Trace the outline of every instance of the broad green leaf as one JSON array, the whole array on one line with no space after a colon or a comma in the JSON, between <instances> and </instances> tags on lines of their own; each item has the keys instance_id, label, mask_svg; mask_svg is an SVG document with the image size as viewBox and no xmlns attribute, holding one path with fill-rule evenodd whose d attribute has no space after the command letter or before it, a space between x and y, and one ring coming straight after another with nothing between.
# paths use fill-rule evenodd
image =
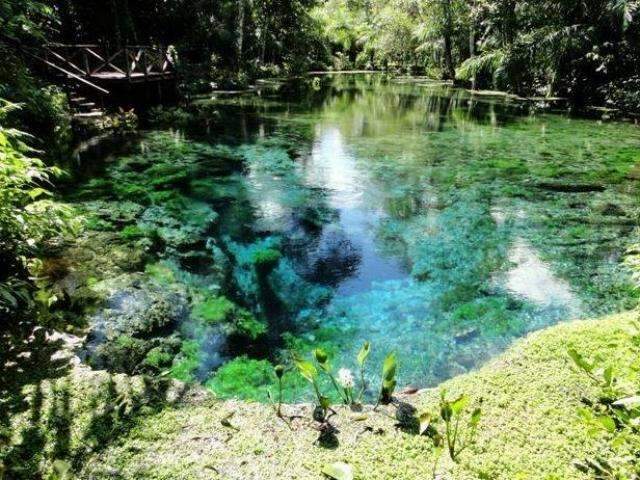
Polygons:
<instances>
[{"instance_id":1,"label":"broad green leaf","mask_svg":"<svg viewBox=\"0 0 640 480\"><path fill-rule=\"evenodd\" d=\"M31 199L34 200L44 195L50 196L52 194L45 189L37 187L39 188L34 188L28 191L28 194Z\"/></svg>"},{"instance_id":2,"label":"broad green leaf","mask_svg":"<svg viewBox=\"0 0 640 480\"><path fill-rule=\"evenodd\" d=\"M605 368L603 372L603 376L605 383L606 386L611 386L613 382L613 366L609 366Z\"/></svg>"},{"instance_id":3,"label":"broad green leaf","mask_svg":"<svg viewBox=\"0 0 640 480\"><path fill-rule=\"evenodd\" d=\"M318 371L313 364L307 361L303 360L297 360L295 363L296 366L301 375L310 382L314 382L318 375Z\"/></svg>"},{"instance_id":4,"label":"broad green leaf","mask_svg":"<svg viewBox=\"0 0 640 480\"><path fill-rule=\"evenodd\" d=\"M394 390L396 385L396 381L394 380L384 380L383 383L383 388L386 390L390 392Z\"/></svg>"},{"instance_id":5,"label":"broad green leaf","mask_svg":"<svg viewBox=\"0 0 640 480\"><path fill-rule=\"evenodd\" d=\"M58 480L65 480L71 478L71 466L69 462L62 460L58 459L53 462L53 467L55 474L55 478Z\"/></svg>"},{"instance_id":6,"label":"broad green leaf","mask_svg":"<svg viewBox=\"0 0 640 480\"><path fill-rule=\"evenodd\" d=\"M570 348L567 352L576 365L583 370L588 373L592 373L594 367L586 361L583 356L574 349Z\"/></svg>"},{"instance_id":7,"label":"broad green leaf","mask_svg":"<svg viewBox=\"0 0 640 480\"><path fill-rule=\"evenodd\" d=\"M616 428L615 422L614 421L611 417L604 415L602 416L596 416L595 420L601 427L610 433L611 433L615 432Z\"/></svg>"},{"instance_id":8,"label":"broad green leaf","mask_svg":"<svg viewBox=\"0 0 640 480\"><path fill-rule=\"evenodd\" d=\"M432 417L430 413L426 412L424 412L418 416L419 426L419 434L422 435L425 433L431 424Z\"/></svg>"},{"instance_id":9,"label":"broad green leaf","mask_svg":"<svg viewBox=\"0 0 640 480\"><path fill-rule=\"evenodd\" d=\"M363 345L359 351L357 355L357 361L360 366L364 366L364 364L370 353L370 342L366 341Z\"/></svg>"},{"instance_id":10,"label":"broad green leaf","mask_svg":"<svg viewBox=\"0 0 640 480\"><path fill-rule=\"evenodd\" d=\"M322 469L322 473L328 477L335 480L353 480L354 476L352 467L348 464L340 462L336 462L334 463L325 465Z\"/></svg>"},{"instance_id":11,"label":"broad green leaf","mask_svg":"<svg viewBox=\"0 0 640 480\"><path fill-rule=\"evenodd\" d=\"M448 402L446 401L441 404L440 411L440 415L442 419L446 422L450 421L452 417L453 413L451 406L452 405Z\"/></svg>"},{"instance_id":12,"label":"broad green leaf","mask_svg":"<svg viewBox=\"0 0 640 480\"><path fill-rule=\"evenodd\" d=\"M480 421L482 413L480 408L476 408L473 412L471 416L470 422L470 426L473 428L477 427Z\"/></svg>"},{"instance_id":13,"label":"broad green leaf","mask_svg":"<svg viewBox=\"0 0 640 480\"><path fill-rule=\"evenodd\" d=\"M382 374L384 381L390 381L394 379L396 373L397 365L396 354L393 352L387 355L383 363L383 367Z\"/></svg>"},{"instance_id":14,"label":"broad green leaf","mask_svg":"<svg viewBox=\"0 0 640 480\"><path fill-rule=\"evenodd\" d=\"M460 414L467 406L469 402L469 397L463 394L456 399L450 403L453 414L456 415Z\"/></svg>"}]
</instances>

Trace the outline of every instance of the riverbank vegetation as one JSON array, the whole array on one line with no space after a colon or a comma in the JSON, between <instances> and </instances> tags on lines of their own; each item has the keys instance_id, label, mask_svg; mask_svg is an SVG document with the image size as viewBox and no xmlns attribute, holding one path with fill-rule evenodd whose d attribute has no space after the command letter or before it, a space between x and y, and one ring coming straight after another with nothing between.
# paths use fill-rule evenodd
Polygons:
<instances>
[{"instance_id":1,"label":"riverbank vegetation","mask_svg":"<svg viewBox=\"0 0 640 480\"><path fill-rule=\"evenodd\" d=\"M312 70L342 70L361 69L411 73L437 79L452 80L472 88L508 91L519 95L539 97L565 97L574 107L598 106L619 109L627 113L638 112L640 22L636 21L640 6L636 0L598 0L593 2L500 0L395 0L391 2L372 0L344 0L230 1L216 2L181 0L138 2L76 2L71 0L2 2L3 55L13 61L4 63L0 76L4 89L0 95L15 102L25 99L37 112L41 124L60 115L56 89L32 87L37 84L9 37L29 46L48 41L80 44L101 41L115 46L157 43L169 48L182 73L182 93L207 92L213 88L228 89L244 88L259 78L299 75Z\"/></svg>"},{"instance_id":2,"label":"riverbank vegetation","mask_svg":"<svg viewBox=\"0 0 640 480\"><path fill-rule=\"evenodd\" d=\"M10 408L2 411L10 417L11 433L5 440L4 461L14 478L32 478L36 473L56 475L62 470L84 478L204 478L326 478L321 472L334 463L348 464L355 478L394 479L436 478L475 479L549 479L634 478L638 473L635 458L637 436L632 430L622 434L592 416L584 423L590 400L602 398L602 388L576 367L566 350L589 352L589 358L602 357L615 374L617 388L629 395L637 393L638 373L635 368L639 353L633 313L562 325L530 335L477 372L455 378L435 389L414 394L398 393L396 405L354 411L336 405L331 421L336 431L324 447L315 443L318 437L309 405L282 405L282 420L268 404L216 400L202 390L168 382L93 371L61 359L46 364L52 349L45 349L37 362L22 358L15 368L24 368L25 374L11 377ZM465 416L478 407L483 411L477 431L455 461L435 445L424 424L427 415L442 432L440 392L444 391L450 400L464 393L471 403ZM596 476L582 466L610 464L618 476ZM458 428L472 428L465 423Z\"/></svg>"}]
</instances>

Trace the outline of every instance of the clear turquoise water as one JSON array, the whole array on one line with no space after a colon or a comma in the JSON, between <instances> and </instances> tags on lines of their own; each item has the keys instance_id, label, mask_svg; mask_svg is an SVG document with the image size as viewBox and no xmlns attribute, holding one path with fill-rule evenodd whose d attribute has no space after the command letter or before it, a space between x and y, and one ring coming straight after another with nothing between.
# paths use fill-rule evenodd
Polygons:
<instances>
[{"instance_id":1,"label":"clear turquoise water","mask_svg":"<svg viewBox=\"0 0 640 480\"><path fill-rule=\"evenodd\" d=\"M386 352L396 351L400 360L400 383L426 386L476 367L528 332L561 321L622 310L636 305L636 294L623 258L627 248L635 242L638 206L636 166L640 160L640 131L635 125L573 118L551 114L534 114L500 98L472 98L466 92L436 85L392 81L381 75L323 77L321 88L290 86L249 95L198 100L216 113L207 127L181 129L179 134L160 129L144 135L134 151L155 150L165 163L184 162L192 182L179 188L179 196L187 201L184 211L205 205L219 214L218 226L203 251L214 256L223 250L230 265L226 276L187 268L166 252L158 258L190 292L221 291L270 325L269 341L223 347L203 340L203 328L182 326L183 335L194 337L203 350L198 378L214 377L216 368L242 354L275 362L286 360L288 348L304 354L318 344L332 352L334 366L354 367L354 354L365 340L372 342L372 381ZM253 252L266 246L280 250L282 258L263 286L250 264ZM211 157L221 153L241 160L238 168L211 168ZM223 395L256 396L240 387L223 388L213 382ZM106 175L120 174L119 157L109 159ZM258 375L247 383L270 382Z\"/></svg>"}]
</instances>

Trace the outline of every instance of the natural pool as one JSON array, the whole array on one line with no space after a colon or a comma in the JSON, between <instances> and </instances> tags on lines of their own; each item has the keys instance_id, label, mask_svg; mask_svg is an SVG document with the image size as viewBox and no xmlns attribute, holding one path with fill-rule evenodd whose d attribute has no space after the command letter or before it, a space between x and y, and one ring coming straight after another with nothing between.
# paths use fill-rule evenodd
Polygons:
<instances>
[{"instance_id":1,"label":"natural pool","mask_svg":"<svg viewBox=\"0 0 640 480\"><path fill-rule=\"evenodd\" d=\"M132 373L146 372L203 382L220 395L266 399L265 386L274 383L270 364L289 361L291 350L305 356L317 345L331 352L333 365L355 368L355 354L365 340L372 342L371 379L376 378L384 354L398 352L401 385L429 386L479 365L525 333L564 320L626 309L637 304L637 295L624 262L626 250L636 242L640 167L640 130L633 124L597 121L550 114L536 114L503 98L471 98L467 92L429 83L393 80L381 74L329 76L243 95L197 100L193 118L164 116L166 125L117 142L117 147L84 154L67 198L86 215L88 229L65 254L67 267L59 282L70 298L65 313L85 318L91 328L85 357L93 366ZM301 398L305 384L291 372L286 375L288 398Z\"/></svg>"}]
</instances>

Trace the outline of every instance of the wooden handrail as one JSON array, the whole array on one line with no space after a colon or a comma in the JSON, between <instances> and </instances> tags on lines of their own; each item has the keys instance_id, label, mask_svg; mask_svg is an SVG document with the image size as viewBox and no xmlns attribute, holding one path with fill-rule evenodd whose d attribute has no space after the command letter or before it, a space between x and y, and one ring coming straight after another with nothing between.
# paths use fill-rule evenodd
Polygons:
<instances>
[{"instance_id":1,"label":"wooden handrail","mask_svg":"<svg viewBox=\"0 0 640 480\"><path fill-rule=\"evenodd\" d=\"M55 69L84 84L92 88L97 90L102 93L107 95L111 92L79 76L47 60L42 58L35 54L26 51L27 54L40 61L44 63L48 66Z\"/></svg>"}]
</instances>

